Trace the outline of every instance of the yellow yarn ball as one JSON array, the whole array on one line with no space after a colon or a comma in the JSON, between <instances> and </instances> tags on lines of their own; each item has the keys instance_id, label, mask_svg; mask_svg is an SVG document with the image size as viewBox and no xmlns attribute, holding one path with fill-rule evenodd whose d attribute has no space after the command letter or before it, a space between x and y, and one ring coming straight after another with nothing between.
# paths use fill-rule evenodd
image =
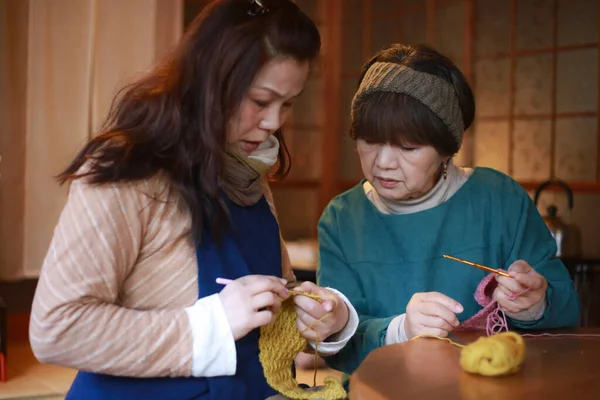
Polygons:
<instances>
[{"instance_id":1,"label":"yellow yarn ball","mask_svg":"<svg viewBox=\"0 0 600 400\"><path fill-rule=\"evenodd\" d=\"M483 337L472 343L464 347L461 351L460 360L460 364L463 370L467 372L487 376L498 376L510 374L517 372L524 360L525 354L525 348L523 338L518 334L514 332L502 332L489 337Z\"/></svg>"}]
</instances>

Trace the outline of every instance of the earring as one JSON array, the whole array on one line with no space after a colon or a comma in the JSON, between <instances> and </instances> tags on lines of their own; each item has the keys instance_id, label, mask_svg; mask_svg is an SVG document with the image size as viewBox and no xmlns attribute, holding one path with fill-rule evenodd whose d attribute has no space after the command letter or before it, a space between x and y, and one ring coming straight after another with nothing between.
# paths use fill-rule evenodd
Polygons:
<instances>
[{"instance_id":1,"label":"earring","mask_svg":"<svg viewBox=\"0 0 600 400\"><path fill-rule=\"evenodd\" d=\"M445 161L447 162L443 163L443 179L445 180L447 179L448 165L448 161Z\"/></svg>"}]
</instances>

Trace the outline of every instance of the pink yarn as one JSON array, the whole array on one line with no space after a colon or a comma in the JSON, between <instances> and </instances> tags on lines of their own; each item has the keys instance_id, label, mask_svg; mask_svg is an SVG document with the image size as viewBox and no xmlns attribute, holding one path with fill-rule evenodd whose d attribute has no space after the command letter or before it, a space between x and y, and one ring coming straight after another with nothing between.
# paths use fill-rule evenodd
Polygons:
<instances>
[{"instance_id":1,"label":"pink yarn","mask_svg":"<svg viewBox=\"0 0 600 400\"><path fill-rule=\"evenodd\" d=\"M488 337L498 333L509 330L505 313L501 306L493 298L493 293L497 286L497 282L495 278L495 274L490 274L482 280L478 286L474 296L477 302L484 308L472 317L460 325L456 330L485 330ZM571 334L567 333L561 334L542 333L538 334L522 334L523 337L535 337L539 338L546 337L557 337L600 338L600 334ZM508 297L512 300L526 293L529 289L522 292Z\"/></svg>"},{"instance_id":2,"label":"pink yarn","mask_svg":"<svg viewBox=\"0 0 600 400\"><path fill-rule=\"evenodd\" d=\"M486 329L486 334L489 336L504 331L509 331L505 313L501 306L496 302L497 305L493 312L489 314L487 318ZM509 298L511 301L530 290L526 288L523 292L509 296Z\"/></svg>"},{"instance_id":3,"label":"pink yarn","mask_svg":"<svg viewBox=\"0 0 600 400\"><path fill-rule=\"evenodd\" d=\"M491 336L495 334L499 333L503 331L508 331L508 326L505 314L502 308L498 304L495 309L487 316L486 327L486 332L487 336Z\"/></svg>"},{"instance_id":4,"label":"pink yarn","mask_svg":"<svg viewBox=\"0 0 600 400\"><path fill-rule=\"evenodd\" d=\"M457 330L486 330L490 320L490 318L493 320L497 319L493 315L497 314L498 303L493 298L493 293L497 286L494 274L489 274L481 281L476 290L474 297L478 304L484 308L459 326Z\"/></svg>"},{"instance_id":5,"label":"pink yarn","mask_svg":"<svg viewBox=\"0 0 600 400\"><path fill-rule=\"evenodd\" d=\"M493 299L493 293L498 284L495 278L495 274L489 274L480 282L474 295L475 300L484 308L459 326L456 330L485 330L487 335L490 336L504 331L508 331L508 326L505 313L496 300ZM511 296L511 300L527 292L529 289Z\"/></svg>"}]
</instances>

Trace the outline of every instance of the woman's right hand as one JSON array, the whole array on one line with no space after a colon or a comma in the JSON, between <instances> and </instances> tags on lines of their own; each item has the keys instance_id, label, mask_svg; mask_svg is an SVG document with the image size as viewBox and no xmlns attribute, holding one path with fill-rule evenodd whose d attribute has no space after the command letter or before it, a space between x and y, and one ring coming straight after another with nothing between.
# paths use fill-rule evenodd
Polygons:
<instances>
[{"instance_id":1,"label":"woman's right hand","mask_svg":"<svg viewBox=\"0 0 600 400\"><path fill-rule=\"evenodd\" d=\"M219 296L227 317L234 339L238 340L254 329L267 324L271 322L281 306L281 301L289 296L286 286L287 280L273 276L255 275L249 275L235 280L224 287Z\"/></svg>"},{"instance_id":2,"label":"woman's right hand","mask_svg":"<svg viewBox=\"0 0 600 400\"><path fill-rule=\"evenodd\" d=\"M406 308L406 316L404 322L404 327L407 338L410 339L418 335L425 334L443 337L447 337L449 333L460 324L455 314L463 312L463 307L456 301L445 295L438 292L426 292L424 293L417 293L413 295Z\"/></svg>"}]
</instances>

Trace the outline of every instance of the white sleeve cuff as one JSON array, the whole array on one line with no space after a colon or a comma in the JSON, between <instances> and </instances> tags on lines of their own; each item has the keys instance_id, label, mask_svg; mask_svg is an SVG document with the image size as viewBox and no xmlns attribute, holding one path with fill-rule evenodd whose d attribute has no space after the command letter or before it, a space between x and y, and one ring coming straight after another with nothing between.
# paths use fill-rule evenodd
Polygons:
<instances>
[{"instance_id":1,"label":"white sleeve cuff","mask_svg":"<svg viewBox=\"0 0 600 400\"><path fill-rule=\"evenodd\" d=\"M214 294L197 300L194 305L185 308L192 333L193 343L192 376L198 377L235 376L237 365L237 356L235 342L225 312L218 294Z\"/></svg>"},{"instance_id":2,"label":"white sleeve cuff","mask_svg":"<svg viewBox=\"0 0 600 400\"><path fill-rule=\"evenodd\" d=\"M318 350L319 355L327 356L335 354L343 348L354 335L357 329L359 321L358 315L355 309L345 295L333 288L327 287L326 289L330 290L343 300L348 308L348 320L344 328L338 332L330 336L327 341L319 342L318 347L315 341L309 341L309 343L312 348Z\"/></svg>"},{"instance_id":3,"label":"white sleeve cuff","mask_svg":"<svg viewBox=\"0 0 600 400\"><path fill-rule=\"evenodd\" d=\"M542 318L545 312L547 305L546 297L545 294L542 300L525 310L521 311L517 313L510 313L505 311L506 316L516 321L524 321L522 322L536 321Z\"/></svg>"},{"instance_id":4,"label":"white sleeve cuff","mask_svg":"<svg viewBox=\"0 0 600 400\"><path fill-rule=\"evenodd\" d=\"M404 342L408 340L405 331L404 323L406 315L405 313L396 317L392 320L388 326L386 333L385 341L385 345L389 345Z\"/></svg>"}]
</instances>

